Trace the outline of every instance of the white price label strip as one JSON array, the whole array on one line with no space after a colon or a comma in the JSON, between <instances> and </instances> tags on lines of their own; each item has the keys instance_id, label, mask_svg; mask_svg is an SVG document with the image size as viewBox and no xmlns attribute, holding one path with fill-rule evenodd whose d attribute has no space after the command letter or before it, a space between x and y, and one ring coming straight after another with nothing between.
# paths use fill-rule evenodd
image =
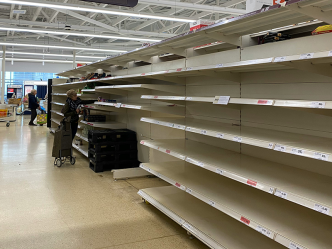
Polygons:
<instances>
[{"instance_id":1,"label":"white price label strip","mask_svg":"<svg viewBox=\"0 0 332 249\"><path fill-rule=\"evenodd\" d=\"M293 148L291 150L292 153L298 155L303 156L303 155L305 151L301 149Z\"/></svg>"},{"instance_id":2,"label":"white price label strip","mask_svg":"<svg viewBox=\"0 0 332 249\"><path fill-rule=\"evenodd\" d=\"M269 192L271 194L275 193L274 192L274 188L270 187Z\"/></svg>"},{"instance_id":3,"label":"white price label strip","mask_svg":"<svg viewBox=\"0 0 332 249\"><path fill-rule=\"evenodd\" d=\"M218 168L216 170L217 175L218 174L223 175L224 173L224 171Z\"/></svg>"},{"instance_id":4,"label":"white price label strip","mask_svg":"<svg viewBox=\"0 0 332 249\"><path fill-rule=\"evenodd\" d=\"M288 194L285 192L278 190L276 190L275 195L279 197L287 200L287 198Z\"/></svg>"},{"instance_id":5,"label":"white price label strip","mask_svg":"<svg viewBox=\"0 0 332 249\"><path fill-rule=\"evenodd\" d=\"M276 144L274 150L284 152L286 151L286 147L284 145Z\"/></svg>"},{"instance_id":6,"label":"white price label strip","mask_svg":"<svg viewBox=\"0 0 332 249\"><path fill-rule=\"evenodd\" d=\"M223 67L223 64L218 64L217 63L216 68L220 68Z\"/></svg>"},{"instance_id":7,"label":"white price label strip","mask_svg":"<svg viewBox=\"0 0 332 249\"><path fill-rule=\"evenodd\" d=\"M188 101L192 100L192 97L187 97L186 100Z\"/></svg>"},{"instance_id":8,"label":"white price label strip","mask_svg":"<svg viewBox=\"0 0 332 249\"><path fill-rule=\"evenodd\" d=\"M306 249L304 248L301 246L300 246L297 244L293 242L290 242L289 247L289 249Z\"/></svg>"},{"instance_id":9,"label":"white price label strip","mask_svg":"<svg viewBox=\"0 0 332 249\"><path fill-rule=\"evenodd\" d=\"M122 107L121 106L121 103L117 103L115 107L118 108Z\"/></svg>"},{"instance_id":10,"label":"white price label strip","mask_svg":"<svg viewBox=\"0 0 332 249\"><path fill-rule=\"evenodd\" d=\"M326 214L328 215L330 210L330 208L324 206L319 204L315 204L314 206L314 210L315 210L321 213Z\"/></svg>"},{"instance_id":11,"label":"white price label strip","mask_svg":"<svg viewBox=\"0 0 332 249\"><path fill-rule=\"evenodd\" d=\"M282 57L276 57L274 61L275 62L281 62L285 61L286 56L285 58L284 56Z\"/></svg>"},{"instance_id":12,"label":"white price label strip","mask_svg":"<svg viewBox=\"0 0 332 249\"><path fill-rule=\"evenodd\" d=\"M209 206L210 205L214 207L215 207L215 202L210 200L208 202Z\"/></svg>"},{"instance_id":13,"label":"white price label strip","mask_svg":"<svg viewBox=\"0 0 332 249\"><path fill-rule=\"evenodd\" d=\"M192 190L189 188L187 188L186 191L187 193L192 194Z\"/></svg>"},{"instance_id":14,"label":"white price label strip","mask_svg":"<svg viewBox=\"0 0 332 249\"><path fill-rule=\"evenodd\" d=\"M269 143L268 147L269 149L273 149L274 145L273 143Z\"/></svg>"},{"instance_id":15,"label":"white price label strip","mask_svg":"<svg viewBox=\"0 0 332 249\"><path fill-rule=\"evenodd\" d=\"M258 225L256 228L257 231L266 236L272 239L273 233L267 229Z\"/></svg>"},{"instance_id":16,"label":"white price label strip","mask_svg":"<svg viewBox=\"0 0 332 249\"><path fill-rule=\"evenodd\" d=\"M207 131L205 130L201 130L201 134L206 135L207 133Z\"/></svg>"},{"instance_id":17,"label":"white price label strip","mask_svg":"<svg viewBox=\"0 0 332 249\"><path fill-rule=\"evenodd\" d=\"M329 52L328 56L332 56L332 51L329 51Z\"/></svg>"},{"instance_id":18,"label":"white price label strip","mask_svg":"<svg viewBox=\"0 0 332 249\"><path fill-rule=\"evenodd\" d=\"M309 59L313 58L314 54L315 53L308 53L304 54L301 54L299 58L300 59Z\"/></svg>"},{"instance_id":19,"label":"white price label strip","mask_svg":"<svg viewBox=\"0 0 332 249\"><path fill-rule=\"evenodd\" d=\"M271 100L265 100L261 99L257 101L257 104L260 105L273 105L273 102L275 101Z\"/></svg>"},{"instance_id":20,"label":"white price label strip","mask_svg":"<svg viewBox=\"0 0 332 249\"><path fill-rule=\"evenodd\" d=\"M224 134L220 133L217 133L216 137L219 138L224 138Z\"/></svg>"},{"instance_id":21,"label":"white price label strip","mask_svg":"<svg viewBox=\"0 0 332 249\"><path fill-rule=\"evenodd\" d=\"M237 136L235 136L234 138L233 136L233 141L238 142L242 143L240 142L242 142L242 138Z\"/></svg>"},{"instance_id":22,"label":"white price label strip","mask_svg":"<svg viewBox=\"0 0 332 249\"><path fill-rule=\"evenodd\" d=\"M230 98L230 96L219 96L217 104L226 105L228 105Z\"/></svg>"},{"instance_id":23,"label":"white price label strip","mask_svg":"<svg viewBox=\"0 0 332 249\"><path fill-rule=\"evenodd\" d=\"M325 102L321 102L315 101L317 102L311 102L310 107L315 108L323 108L321 109L325 108L325 104L327 104Z\"/></svg>"},{"instance_id":24,"label":"white price label strip","mask_svg":"<svg viewBox=\"0 0 332 249\"><path fill-rule=\"evenodd\" d=\"M328 161L329 159L329 155L323 153L315 152L314 157L316 159L323 160L324 161Z\"/></svg>"}]
</instances>

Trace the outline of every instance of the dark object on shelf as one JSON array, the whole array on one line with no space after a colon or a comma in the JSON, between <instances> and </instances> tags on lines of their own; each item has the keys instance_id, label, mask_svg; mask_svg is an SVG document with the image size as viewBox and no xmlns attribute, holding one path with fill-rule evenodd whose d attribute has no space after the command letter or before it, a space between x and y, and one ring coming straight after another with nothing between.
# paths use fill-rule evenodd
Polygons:
<instances>
[{"instance_id":1,"label":"dark object on shelf","mask_svg":"<svg viewBox=\"0 0 332 249\"><path fill-rule=\"evenodd\" d=\"M136 136L136 132L126 129L114 129L112 130L90 130L88 134L89 143L93 143L93 144L105 142L118 142L133 141L137 141Z\"/></svg>"},{"instance_id":2,"label":"dark object on shelf","mask_svg":"<svg viewBox=\"0 0 332 249\"><path fill-rule=\"evenodd\" d=\"M106 122L106 116L104 115L87 115L85 116L84 117L84 121L91 122Z\"/></svg>"},{"instance_id":3,"label":"dark object on shelf","mask_svg":"<svg viewBox=\"0 0 332 249\"><path fill-rule=\"evenodd\" d=\"M93 160L96 162L117 162L137 160L137 151L127 152L110 152L98 153L94 153L94 151L90 149L88 152L88 158Z\"/></svg>"},{"instance_id":4,"label":"dark object on shelf","mask_svg":"<svg viewBox=\"0 0 332 249\"><path fill-rule=\"evenodd\" d=\"M80 0L82 1L89 2L93 2L105 4L120 6L130 7L134 7L138 4L138 0Z\"/></svg>"},{"instance_id":5,"label":"dark object on shelf","mask_svg":"<svg viewBox=\"0 0 332 249\"><path fill-rule=\"evenodd\" d=\"M110 171L116 169L120 169L135 168L139 167L140 163L140 162L136 160L132 161L113 162L96 162L92 159L89 159L89 165L90 169L97 173L105 171Z\"/></svg>"},{"instance_id":6,"label":"dark object on shelf","mask_svg":"<svg viewBox=\"0 0 332 249\"><path fill-rule=\"evenodd\" d=\"M263 36L259 38L259 44L264 44L273 42L277 42L286 40L291 39L291 36L287 34L283 34L279 32L273 32L269 31Z\"/></svg>"},{"instance_id":7,"label":"dark object on shelf","mask_svg":"<svg viewBox=\"0 0 332 249\"><path fill-rule=\"evenodd\" d=\"M92 153L99 153L116 152L135 151L137 152L137 142L135 141L131 142L105 142L96 144L90 143L89 144L89 151L91 150Z\"/></svg>"}]
</instances>

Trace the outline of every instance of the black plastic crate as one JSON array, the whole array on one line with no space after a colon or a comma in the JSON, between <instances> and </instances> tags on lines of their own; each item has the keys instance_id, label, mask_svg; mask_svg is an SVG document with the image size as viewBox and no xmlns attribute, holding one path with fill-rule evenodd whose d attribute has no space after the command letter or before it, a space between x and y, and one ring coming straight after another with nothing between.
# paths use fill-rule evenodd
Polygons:
<instances>
[{"instance_id":1,"label":"black plastic crate","mask_svg":"<svg viewBox=\"0 0 332 249\"><path fill-rule=\"evenodd\" d=\"M89 143L94 143L94 144L98 143L102 143L109 142L109 143L120 142L137 141L136 134L136 132L126 129L117 129L109 130L111 129L107 130L90 130L88 135Z\"/></svg>"},{"instance_id":2,"label":"black plastic crate","mask_svg":"<svg viewBox=\"0 0 332 249\"><path fill-rule=\"evenodd\" d=\"M137 142L111 142L113 143L107 142L103 142L105 143L96 143L98 144L89 143L89 151L90 149L92 153L97 153L120 152L133 151L137 151Z\"/></svg>"},{"instance_id":3,"label":"black plastic crate","mask_svg":"<svg viewBox=\"0 0 332 249\"><path fill-rule=\"evenodd\" d=\"M84 116L84 121L91 122L105 122L106 120L106 116L104 115L88 115Z\"/></svg>"},{"instance_id":4,"label":"black plastic crate","mask_svg":"<svg viewBox=\"0 0 332 249\"><path fill-rule=\"evenodd\" d=\"M92 159L97 162L115 162L128 161L137 160L137 151L129 152L116 152L98 153L94 153L94 151L90 149L88 152L88 158L91 159Z\"/></svg>"},{"instance_id":5,"label":"black plastic crate","mask_svg":"<svg viewBox=\"0 0 332 249\"><path fill-rule=\"evenodd\" d=\"M140 162L136 160L131 161L113 162L97 162L92 159L90 159L89 162L89 166L93 171L97 173L105 171L110 171L116 169L137 168L138 166L139 168Z\"/></svg>"}]
</instances>

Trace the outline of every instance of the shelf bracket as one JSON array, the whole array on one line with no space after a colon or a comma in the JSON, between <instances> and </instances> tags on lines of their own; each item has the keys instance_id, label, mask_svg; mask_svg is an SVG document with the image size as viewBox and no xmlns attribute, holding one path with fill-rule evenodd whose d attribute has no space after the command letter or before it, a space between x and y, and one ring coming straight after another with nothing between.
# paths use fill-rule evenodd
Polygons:
<instances>
[{"instance_id":1,"label":"shelf bracket","mask_svg":"<svg viewBox=\"0 0 332 249\"><path fill-rule=\"evenodd\" d=\"M209 71L203 70L198 72L203 75L205 75L211 77L219 78L230 81L238 83L241 81L241 78L239 73L227 72L223 72Z\"/></svg>"},{"instance_id":2,"label":"shelf bracket","mask_svg":"<svg viewBox=\"0 0 332 249\"><path fill-rule=\"evenodd\" d=\"M227 35L227 36L220 32L207 33L207 31L206 31L201 35L206 36L215 39L218 41L222 41L227 43L239 46L241 46L241 37L236 35Z\"/></svg>"},{"instance_id":3,"label":"shelf bracket","mask_svg":"<svg viewBox=\"0 0 332 249\"><path fill-rule=\"evenodd\" d=\"M320 7L316 6L306 6L308 7L301 6L297 4L290 4L292 5L287 5L286 8L290 9L290 10L301 13L308 16L318 19L327 23L332 24L332 14L330 13L324 12Z\"/></svg>"},{"instance_id":4,"label":"shelf bracket","mask_svg":"<svg viewBox=\"0 0 332 249\"><path fill-rule=\"evenodd\" d=\"M158 48L162 51L167 53L180 55L186 57L186 52L184 48L183 49L179 48L174 48L167 46L158 46Z\"/></svg>"},{"instance_id":5,"label":"shelf bracket","mask_svg":"<svg viewBox=\"0 0 332 249\"><path fill-rule=\"evenodd\" d=\"M313 64L309 62L295 62L289 61L291 62L282 62L283 65L298 69L299 70L305 71L313 73L330 77L332 77L332 65L330 64Z\"/></svg>"},{"instance_id":6,"label":"shelf bracket","mask_svg":"<svg viewBox=\"0 0 332 249\"><path fill-rule=\"evenodd\" d=\"M151 78L159 80L171 82L173 83L185 85L186 83L186 79L184 78L175 77L169 76L168 77L160 75L151 75L153 76L148 76L146 77Z\"/></svg>"}]
</instances>

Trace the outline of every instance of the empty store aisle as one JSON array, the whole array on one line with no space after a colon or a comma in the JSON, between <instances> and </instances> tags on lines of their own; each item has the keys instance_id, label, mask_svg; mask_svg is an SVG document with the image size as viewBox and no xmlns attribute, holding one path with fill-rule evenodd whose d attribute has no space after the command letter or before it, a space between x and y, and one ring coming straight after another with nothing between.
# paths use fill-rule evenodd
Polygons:
<instances>
[{"instance_id":1,"label":"empty store aisle","mask_svg":"<svg viewBox=\"0 0 332 249\"><path fill-rule=\"evenodd\" d=\"M143 248L174 249L200 249L208 248L196 239L191 240L183 229L152 206L144 204L136 193L138 189L166 185L166 183L156 178L140 178L114 182L110 172L95 173L89 169L87 160L76 152L77 161L75 166L66 163L62 168L54 167L51 153L53 142L53 136L46 127L32 127L27 125L29 118L23 118L7 128L4 123L0 123L0 247L6 249L27 248L90 248L135 249Z\"/></svg>"}]
</instances>

